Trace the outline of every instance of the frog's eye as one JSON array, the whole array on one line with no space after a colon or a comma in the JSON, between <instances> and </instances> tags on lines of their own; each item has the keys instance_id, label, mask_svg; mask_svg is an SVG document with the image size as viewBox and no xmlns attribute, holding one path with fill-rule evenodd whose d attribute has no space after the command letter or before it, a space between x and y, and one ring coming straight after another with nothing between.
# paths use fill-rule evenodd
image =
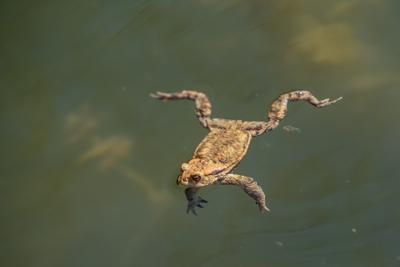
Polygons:
<instances>
[{"instance_id":1,"label":"frog's eye","mask_svg":"<svg viewBox=\"0 0 400 267\"><path fill-rule=\"evenodd\" d=\"M194 175L192 175L191 178L194 182L199 182L201 180L201 176L196 174Z\"/></svg>"}]
</instances>

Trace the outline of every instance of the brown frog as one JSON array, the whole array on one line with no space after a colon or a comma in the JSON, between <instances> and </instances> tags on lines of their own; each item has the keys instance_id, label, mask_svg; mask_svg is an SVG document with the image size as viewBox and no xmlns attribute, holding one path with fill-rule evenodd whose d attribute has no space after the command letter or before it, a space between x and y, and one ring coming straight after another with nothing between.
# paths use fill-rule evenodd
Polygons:
<instances>
[{"instance_id":1,"label":"brown frog","mask_svg":"<svg viewBox=\"0 0 400 267\"><path fill-rule=\"evenodd\" d=\"M207 96L203 93L191 90L186 90L179 92L171 93L157 92L151 95L151 97L162 100L173 100L186 99L195 101L195 112L202 126L206 128L210 131L196 149L191 160L181 165L181 173L177 179L177 184L187 186L185 194L188 201L187 214L190 211L197 216L196 207L203 208L202 204L208 202L196 194L199 188L212 184L229 185L239 185L252 199L253 197L261 212L269 211L266 205L265 195L261 187L250 177L230 173L233 169L239 163L246 153L252 138L253 137L266 133L276 128L281 120L285 117L287 110L287 105L289 101L296 101L303 100L308 102L318 108L330 105L342 99L342 97L333 100L327 99L319 100L308 91L299 90L283 94L276 99L272 104L268 113L268 121L251 121L231 120L211 118L211 104Z\"/></svg>"}]
</instances>

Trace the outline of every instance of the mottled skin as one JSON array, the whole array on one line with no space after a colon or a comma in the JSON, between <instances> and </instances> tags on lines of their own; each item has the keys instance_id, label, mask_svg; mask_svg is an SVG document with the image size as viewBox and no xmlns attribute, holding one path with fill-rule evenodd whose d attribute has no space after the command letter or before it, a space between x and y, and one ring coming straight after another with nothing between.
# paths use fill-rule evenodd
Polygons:
<instances>
[{"instance_id":1,"label":"mottled skin","mask_svg":"<svg viewBox=\"0 0 400 267\"><path fill-rule=\"evenodd\" d=\"M197 215L195 207L203 208L202 203L208 202L196 194L199 188L212 184L229 185L238 185L252 198L256 201L260 211L269 211L266 205L265 195L262 189L255 180L249 177L230 173L245 155L250 144L251 138L268 132L276 128L281 120L285 117L287 110L287 105L289 101L296 101L303 100L308 102L318 108L330 105L342 99L341 97L335 100L325 99L320 101L308 91L294 91L283 94L276 99L272 104L268 112L268 121L252 121L230 120L211 118L211 104L206 95L200 92L191 90L185 90L180 92L170 93L157 92L150 95L154 98L162 100L170 100L187 99L195 101L195 112L201 124L210 131L196 149L192 158L189 162L181 164L181 173L178 177L177 184L187 186L185 193L188 202L187 211Z\"/></svg>"}]
</instances>

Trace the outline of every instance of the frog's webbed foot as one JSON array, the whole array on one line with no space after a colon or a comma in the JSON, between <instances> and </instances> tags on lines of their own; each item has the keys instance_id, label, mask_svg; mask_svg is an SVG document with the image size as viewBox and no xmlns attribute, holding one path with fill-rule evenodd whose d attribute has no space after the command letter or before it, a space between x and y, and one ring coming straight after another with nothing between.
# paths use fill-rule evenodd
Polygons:
<instances>
[{"instance_id":1,"label":"frog's webbed foot","mask_svg":"<svg viewBox=\"0 0 400 267\"><path fill-rule=\"evenodd\" d=\"M150 94L150 96L156 99L163 100L173 100L186 99L191 100L195 102L195 111L196 115L200 122L205 128L209 128L208 126L208 122L210 119L212 108L211 104L207 96L203 93L197 91L189 90L182 90L184 91L172 93L158 92Z\"/></svg>"},{"instance_id":2,"label":"frog's webbed foot","mask_svg":"<svg viewBox=\"0 0 400 267\"><path fill-rule=\"evenodd\" d=\"M263 212L270 211L268 207L266 206L266 202L265 195L262 189L257 183L255 180L250 177L240 175L236 174L229 174L225 175L219 175L217 181L215 182L216 184L227 185L239 185L249 196L255 200L261 212Z\"/></svg>"},{"instance_id":3,"label":"frog's webbed foot","mask_svg":"<svg viewBox=\"0 0 400 267\"><path fill-rule=\"evenodd\" d=\"M187 213L191 212L195 215L197 215L196 207L201 208L205 208L201 205L204 203L206 203L209 201L202 199L202 198L198 196L197 198L192 200L188 200L187 210L186 211Z\"/></svg>"},{"instance_id":4,"label":"frog's webbed foot","mask_svg":"<svg viewBox=\"0 0 400 267\"><path fill-rule=\"evenodd\" d=\"M198 188L188 188L185 190L185 194L188 201L186 213L192 212L195 215L197 215L196 208L203 208L202 204L207 203L208 203L208 201L196 195L197 189Z\"/></svg>"}]
</instances>

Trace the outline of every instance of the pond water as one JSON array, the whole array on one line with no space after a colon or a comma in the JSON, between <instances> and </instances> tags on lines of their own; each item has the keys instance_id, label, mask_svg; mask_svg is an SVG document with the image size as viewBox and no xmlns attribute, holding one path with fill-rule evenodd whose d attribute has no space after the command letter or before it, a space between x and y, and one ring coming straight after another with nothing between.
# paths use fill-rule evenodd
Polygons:
<instances>
[{"instance_id":1,"label":"pond water","mask_svg":"<svg viewBox=\"0 0 400 267\"><path fill-rule=\"evenodd\" d=\"M1 95L0 260L2 266L261 266L400 266L399 158L400 68L399 2L386 0L319 1L315 0L279 1L242 0L150 1L127 0L121 1L13 1L7 0L0 3L0 91ZM183 189L174 184L181 164L189 159L197 145L207 133L196 120L191 101L165 103L148 98L156 90L171 92L194 87L206 93L212 102L214 117L248 120L266 120L266 110L277 96L293 89L309 89L319 98L344 96L342 101L324 109L316 109L306 103L291 103L287 117L275 131L254 139L247 154L235 172L255 178L266 192L271 213L260 214L256 206L238 187L208 186L200 194L210 202L197 216L187 215Z\"/></svg>"}]
</instances>

